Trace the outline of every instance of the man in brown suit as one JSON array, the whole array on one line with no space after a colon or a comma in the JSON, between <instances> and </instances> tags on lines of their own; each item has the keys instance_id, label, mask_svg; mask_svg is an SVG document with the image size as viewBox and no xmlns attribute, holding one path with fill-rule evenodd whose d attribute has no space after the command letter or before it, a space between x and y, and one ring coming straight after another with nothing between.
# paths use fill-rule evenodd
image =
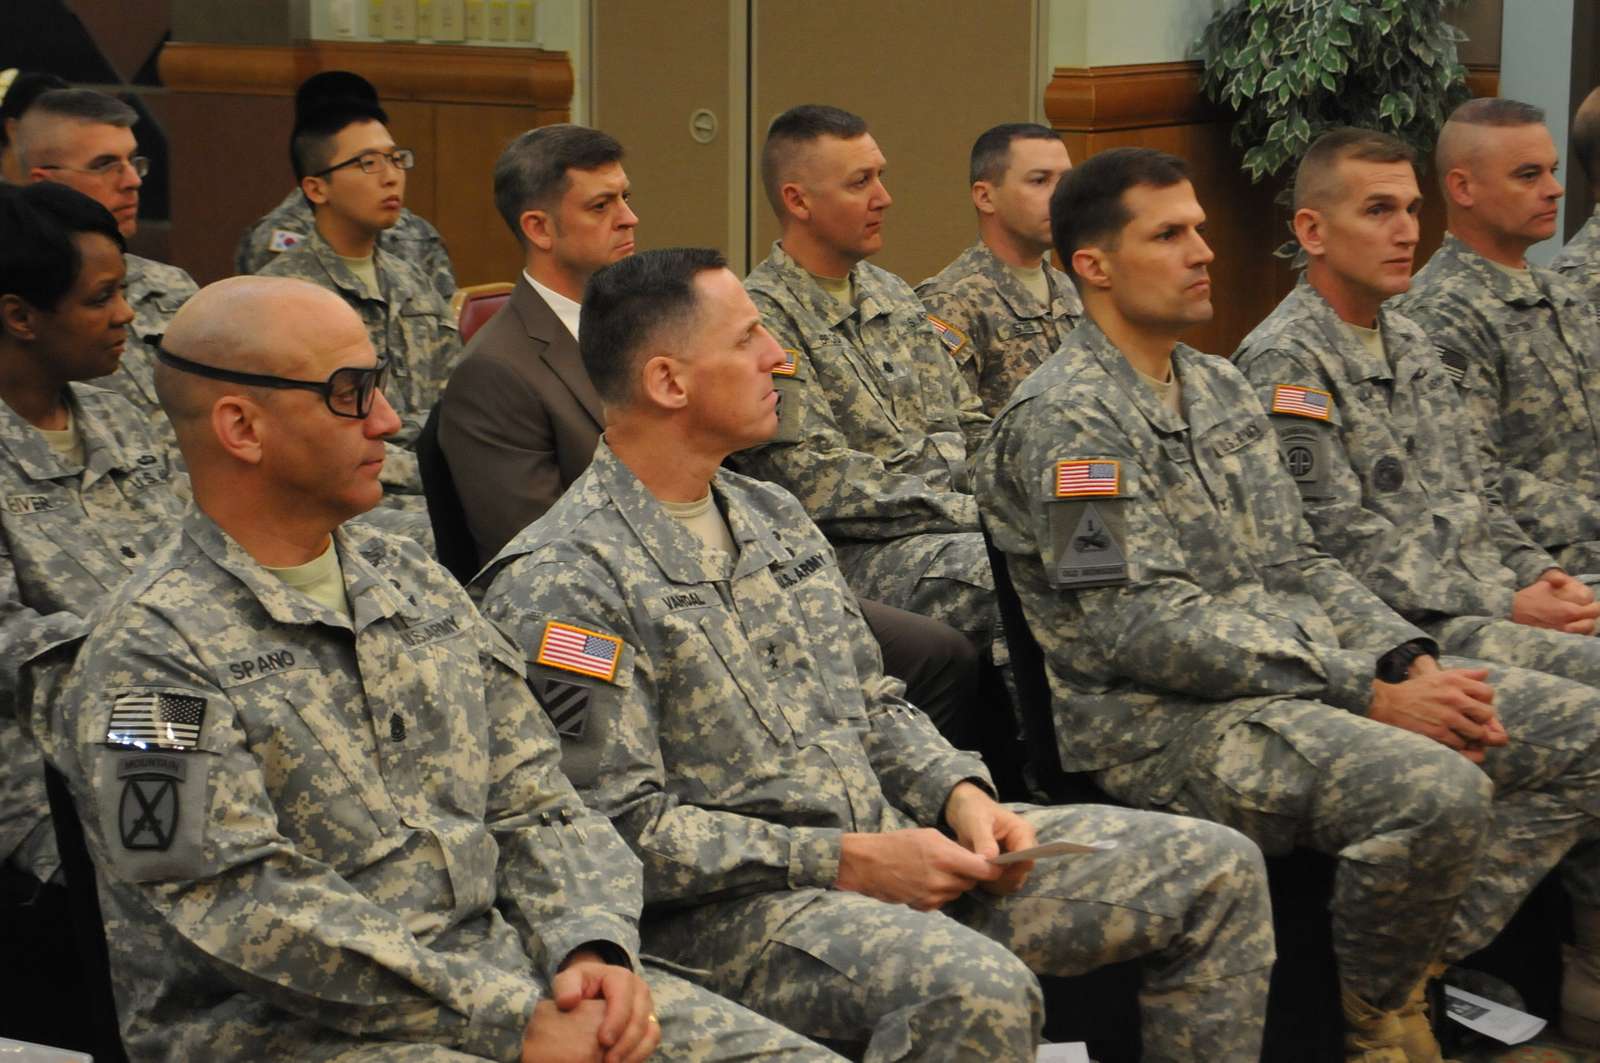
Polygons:
<instances>
[{"instance_id":1,"label":"man in brown suit","mask_svg":"<svg viewBox=\"0 0 1600 1063\"><path fill-rule=\"evenodd\" d=\"M630 184L621 164L622 145L603 132L573 125L552 125L522 133L501 155L493 172L496 207L523 247L526 262L508 303L474 334L440 401L439 440L482 565L525 526L544 514L588 465L604 425L601 401L579 358L577 340L582 292L592 273L634 252L637 217L629 206ZM908 699L922 708L954 744L969 747L980 740L972 731L973 710L978 700L978 661L974 646L946 624L863 599L863 615L881 644L886 672L907 682Z\"/></svg>"}]
</instances>

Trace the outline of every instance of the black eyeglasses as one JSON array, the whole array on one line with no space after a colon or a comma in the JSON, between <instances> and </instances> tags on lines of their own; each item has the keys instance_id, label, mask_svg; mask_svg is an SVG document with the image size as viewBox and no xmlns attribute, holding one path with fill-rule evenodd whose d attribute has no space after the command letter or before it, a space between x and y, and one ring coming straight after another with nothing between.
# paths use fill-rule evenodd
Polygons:
<instances>
[{"instance_id":1,"label":"black eyeglasses","mask_svg":"<svg viewBox=\"0 0 1600 1063\"><path fill-rule=\"evenodd\" d=\"M309 175L313 177L323 177L337 170L357 165L363 173L372 174L379 173L386 161L398 170L405 171L412 169L415 164L415 153L410 149L399 148L392 152L368 151Z\"/></svg>"},{"instance_id":2,"label":"black eyeglasses","mask_svg":"<svg viewBox=\"0 0 1600 1063\"><path fill-rule=\"evenodd\" d=\"M387 381L390 363L386 356L370 367L343 367L335 370L325 382L307 381L224 369L191 361L158 346L157 355L159 361L177 370L204 377L239 384L280 389L301 389L321 393L330 412L337 416L362 420L370 414L374 394L382 390Z\"/></svg>"}]
</instances>

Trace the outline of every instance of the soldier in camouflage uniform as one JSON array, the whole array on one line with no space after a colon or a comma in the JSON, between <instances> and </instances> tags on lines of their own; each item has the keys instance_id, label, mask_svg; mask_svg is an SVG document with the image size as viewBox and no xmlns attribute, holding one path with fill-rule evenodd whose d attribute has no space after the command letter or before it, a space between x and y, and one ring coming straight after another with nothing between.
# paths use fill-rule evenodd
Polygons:
<instances>
[{"instance_id":1,"label":"soldier in camouflage uniform","mask_svg":"<svg viewBox=\"0 0 1600 1063\"><path fill-rule=\"evenodd\" d=\"M827 541L787 491L718 468L724 455L777 428L770 372L785 357L718 253L706 251L645 252L598 272L588 286L579 346L607 410L607 430L588 469L544 517L520 533L474 581L485 611L524 651L530 678L564 738L563 765L590 804L608 813L645 862L646 948L705 974L707 985L814 1037L866 1044L866 1060L1032 1060L1043 1015L1033 972L1073 975L1119 959L1146 958L1143 1034L1146 1060L1254 1060L1258 1054L1265 973L1273 955L1257 853L1236 833L1193 821L1088 805L1057 809L997 805L982 761L952 749L888 677ZM1116 843L1118 848L1005 869L985 859L1039 842Z\"/></svg>"},{"instance_id":2,"label":"soldier in camouflage uniform","mask_svg":"<svg viewBox=\"0 0 1600 1063\"><path fill-rule=\"evenodd\" d=\"M235 267L239 274L259 273L284 253L304 243L314 231L313 210L297 187L244 233L236 250ZM447 249L439 232L430 222L403 207L396 223L378 235L377 246L390 256L403 260L430 281L440 297L448 303L457 287Z\"/></svg>"},{"instance_id":3,"label":"soldier in camouflage uniform","mask_svg":"<svg viewBox=\"0 0 1600 1063\"><path fill-rule=\"evenodd\" d=\"M1569 140L1569 155L1579 163L1589 180L1596 206L1591 216L1551 263L1551 268L1566 277L1586 292L1591 310L1600 322L1600 88L1588 95L1577 111Z\"/></svg>"},{"instance_id":4,"label":"soldier in camouflage uniform","mask_svg":"<svg viewBox=\"0 0 1600 1063\"><path fill-rule=\"evenodd\" d=\"M302 279L336 293L361 316L374 346L390 363L393 382L388 392L403 425L392 441L385 472L386 506L402 512L385 525L410 535L426 545L432 542L414 450L416 438L462 352L459 337L447 302L413 264L382 249L377 237L395 222L402 205L411 152L396 148L386 128L387 116L374 105L356 101L332 102L302 117L292 140L292 152L305 196L316 205L316 225L305 241L268 264L260 274Z\"/></svg>"},{"instance_id":5,"label":"soldier in camouflage uniform","mask_svg":"<svg viewBox=\"0 0 1600 1063\"><path fill-rule=\"evenodd\" d=\"M1600 696L1587 686L1527 671L1437 662L1438 647L1314 546L1293 482L1279 464L1271 430L1245 379L1229 364L1176 343L1182 329L1210 317L1209 251L1196 228L1204 219L1180 160L1144 148L1098 154L1062 180L1052 205L1058 248L1077 274L1088 314L1063 347L1018 390L976 461L979 500L1046 658L1062 762L1128 803L1211 818L1243 830L1270 853L1305 845L1339 856L1332 915L1351 1059L1402 1063L1439 1058L1421 1007L1429 962L1464 955L1496 933L1529 889L1574 846L1600 836L1594 785L1600 778ZM1582 903L1600 898L1600 880L1587 863L1569 878ZM1113 345L1100 321L1129 345Z\"/></svg>"},{"instance_id":6,"label":"soldier in camouflage uniform","mask_svg":"<svg viewBox=\"0 0 1600 1063\"><path fill-rule=\"evenodd\" d=\"M1421 201L1410 148L1392 136L1363 130L1338 130L1319 139L1304 156L1296 176L1296 230L1309 262L1305 279L1243 344L1233 361L1255 387L1320 544L1399 612L1431 633L1446 651L1536 669L1600 686L1600 643L1585 635L1543 628L1576 608L1594 616L1590 593L1518 527L1482 475L1476 437L1434 349L1421 329L1383 303L1408 288ZM1520 879L1475 888L1465 909L1477 929L1453 937L1450 956L1465 954L1498 925L1498 902L1475 906L1473 898L1522 884ZM1500 709L1513 733L1546 730L1550 705L1519 705L1501 696ZM1598 898L1584 875L1571 875L1580 925Z\"/></svg>"},{"instance_id":7,"label":"soldier in camouflage uniform","mask_svg":"<svg viewBox=\"0 0 1600 1063\"><path fill-rule=\"evenodd\" d=\"M638 975L639 865L604 818L589 812L558 769L559 745L512 649L477 613L456 582L407 539L342 521L376 502L380 439L399 425L380 392L382 369L358 319L333 296L294 281L238 277L203 290L174 321L158 382L194 474L196 506L140 573L111 598L67 678L48 656L28 702L34 732L68 779L100 877L122 1037L133 1059L642 1060L663 1038L662 1059L831 1059L790 1032L665 975ZM322 395L280 391L265 405L216 380L220 371L329 379ZM247 454L237 424L262 428Z\"/></svg>"},{"instance_id":8,"label":"soldier in camouflage uniform","mask_svg":"<svg viewBox=\"0 0 1600 1063\"><path fill-rule=\"evenodd\" d=\"M1594 366L1600 355L1600 328L1581 288L1557 273L1527 264L1526 248L1554 234L1557 202L1563 191L1553 174L1558 155L1538 109L1512 100L1479 99L1458 107L1440 135L1437 163L1446 198L1448 232L1442 246L1417 275L1409 293L1397 300L1396 308L1423 328L1457 383L1470 418L1484 437L1486 472L1498 468L1505 507L1533 538L1571 572L1600 572L1600 398Z\"/></svg>"},{"instance_id":9,"label":"soldier in camouflage uniform","mask_svg":"<svg viewBox=\"0 0 1600 1063\"><path fill-rule=\"evenodd\" d=\"M102 377L113 365L134 315L119 291L124 272L121 235L112 216L91 199L62 187L41 184L26 191L0 190L0 305L10 304L0 328L0 358L9 368L0 391L0 656L0 832L0 859L46 883L60 870L37 750L18 736L11 704L14 692L10 673L31 628L75 628L72 618L84 615L143 561L155 539L164 538L182 512L186 483L170 466L164 444L154 436L146 419L120 396L80 381ZM75 252L81 259L75 276L64 268Z\"/></svg>"},{"instance_id":10,"label":"soldier in camouflage uniform","mask_svg":"<svg viewBox=\"0 0 1600 1063\"><path fill-rule=\"evenodd\" d=\"M979 136L972 149L969 180L978 220L979 240L937 275L924 281L915 289L929 312L961 332L967 341L952 354L969 389L978 396L986 413L992 416L1003 407L1018 384L1058 347L1082 314L1082 303L1069 277L1050 263L1049 198L1060 176L1071 167L1070 157L1057 134L1047 127L1027 122L997 126Z\"/></svg>"},{"instance_id":11,"label":"soldier in camouflage uniform","mask_svg":"<svg viewBox=\"0 0 1600 1063\"><path fill-rule=\"evenodd\" d=\"M954 329L932 321L905 281L863 260L881 247L882 213L891 201L878 176L884 160L861 118L833 108L804 105L774 121L762 157L763 178L784 234L745 283L769 330L790 356L774 375L782 400L780 427L772 442L734 457L738 470L781 484L796 495L833 544L846 578L858 594L946 622L987 650L998 632L993 589L970 486L966 457L989 423L949 357L966 341Z\"/></svg>"},{"instance_id":12,"label":"soldier in camouflage uniform","mask_svg":"<svg viewBox=\"0 0 1600 1063\"><path fill-rule=\"evenodd\" d=\"M259 273L279 255L304 242L314 229L314 210L298 186L271 211L252 225L241 237L234 256L237 274ZM448 301L456 290L454 275L441 235L428 221L403 208L394 224L377 235L377 245L390 255L406 260L434 285L441 297ZM381 105L375 88L369 81L349 71L329 70L310 76L297 88L295 99L296 126L308 115L331 102L359 100L375 107Z\"/></svg>"},{"instance_id":13,"label":"soldier in camouflage uniform","mask_svg":"<svg viewBox=\"0 0 1600 1063\"><path fill-rule=\"evenodd\" d=\"M112 212L125 239L134 236L138 222L139 191L149 161L133 154L138 149L131 130L139 115L130 105L95 91L63 89L45 93L36 100L17 125L18 148L32 180L58 180L95 199ZM175 442L153 390L154 354L169 320L196 290L195 282L179 267L127 254L126 299L136 315L118 368L99 384L121 394L150 420L151 426L176 458Z\"/></svg>"}]
</instances>

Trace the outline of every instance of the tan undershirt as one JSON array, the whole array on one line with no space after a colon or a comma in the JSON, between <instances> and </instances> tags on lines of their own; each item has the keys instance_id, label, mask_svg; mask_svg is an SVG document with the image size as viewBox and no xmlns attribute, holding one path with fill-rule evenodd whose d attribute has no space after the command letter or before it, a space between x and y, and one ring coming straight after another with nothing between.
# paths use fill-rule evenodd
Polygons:
<instances>
[{"instance_id":1,"label":"tan undershirt","mask_svg":"<svg viewBox=\"0 0 1600 1063\"><path fill-rule=\"evenodd\" d=\"M1164 381L1154 378L1136 369L1135 371L1141 380L1155 392L1164 407L1174 414L1181 415L1181 387L1175 376L1171 376L1169 371L1169 378Z\"/></svg>"},{"instance_id":2,"label":"tan undershirt","mask_svg":"<svg viewBox=\"0 0 1600 1063\"><path fill-rule=\"evenodd\" d=\"M843 306L849 307L854 305L853 278L853 273L841 278L822 277L815 274L810 274L822 290Z\"/></svg>"},{"instance_id":3,"label":"tan undershirt","mask_svg":"<svg viewBox=\"0 0 1600 1063\"><path fill-rule=\"evenodd\" d=\"M51 450L63 458L70 465L82 465L85 460L85 449L82 437L75 424L70 404L67 408L67 423L65 428L57 430L36 429L42 434Z\"/></svg>"},{"instance_id":4,"label":"tan undershirt","mask_svg":"<svg viewBox=\"0 0 1600 1063\"><path fill-rule=\"evenodd\" d=\"M1387 365L1387 357L1380 329L1362 327L1346 322L1346 327L1360 342L1369 355L1374 358L1379 365Z\"/></svg>"},{"instance_id":5,"label":"tan undershirt","mask_svg":"<svg viewBox=\"0 0 1600 1063\"><path fill-rule=\"evenodd\" d=\"M1030 268L1020 267L1007 264L1006 269L1015 278L1043 305L1047 308L1050 304L1049 287L1042 261L1038 266Z\"/></svg>"},{"instance_id":6,"label":"tan undershirt","mask_svg":"<svg viewBox=\"0 0 1600 1063\"><path fill-rule=\"evenodd\" d=\"M342 573L335 546L331 540L322 555L303 565L287 567L263 566L273 575L287 585L350 620L352 616L342 577Z\"/></svg>"},{"instance_id":7,"label":"tan undershirt","mask_svg":"<svg viewBox=\"0 0 1600 1063\"><path fill-rule=\"evenodd\" d=\"M1507 266L1489 259L1485 259L1491 266L1512 277L1531 282L1531 272L1529 268L1525 267L1513 267Z\"/></svg>"},{"instance_id":8,"label":"tan undershirt","mask_svg":"<svg viewBox=\"0 0 1600 1063\"><path fill-rule=\"evenodd\" d=\"M373 255L357 258L346 257L341 255L340 260L373 292L379 291L379 284Z\"/></svg>"},{"instance_id":9,"label":"tan undershirt","mask_svg":"<svg viewBox=\"0 0 1600 1063\"><path fill-rule=\"evenodd\" d=\"M671 517L681 523L709 547L729 558L736 557L736 547L726 520L718 507L713 504L710 491L698 501L686 503L666 502L662 503Z\"/></svg>"}]
</instances>

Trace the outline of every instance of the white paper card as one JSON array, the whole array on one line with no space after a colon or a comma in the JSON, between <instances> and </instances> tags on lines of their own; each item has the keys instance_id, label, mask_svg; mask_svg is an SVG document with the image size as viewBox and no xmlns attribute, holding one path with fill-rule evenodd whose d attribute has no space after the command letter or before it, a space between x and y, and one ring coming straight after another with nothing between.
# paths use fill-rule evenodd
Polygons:
<instances>
[{"instance_id":1,"label":"white paper card","mask_svg":"<svg viewBox=\"0 0 1600 1063\"><path fill-rule=\"evenodd\" d=\"M1085 1043L1078 1042L1063 1044L1043 1044L1039 1046L1035 1063L1091 1063Z\"/></svg>"},{"instance_id":2,"label":"white paper card","mask_svg":"<svg viewBox=\"0 0 1600 1063\"><path fill-rule=\"evenodd\" d=\"M1001 854L990 859L991 864L1006 865L1025 861L1045 859L1071 854L1092 853L1116 848L1116 842L1085 843L1063 842L1046 843L1030 848Z\"/></svg>"},{"instance_id":3,"label":"white paper card","mask_svg":"<svg viewBox=\"0 0 1600 1063\"><path fill-rule=\"evenodd\" d=\"M1547 1025L1545 1020L1446 984L1444 991L1446 996L1445 1009L1450 1018L1475 1031L1508 1044L1518 1044L1538 1034Z\"/></svg>"}]
</instances>

